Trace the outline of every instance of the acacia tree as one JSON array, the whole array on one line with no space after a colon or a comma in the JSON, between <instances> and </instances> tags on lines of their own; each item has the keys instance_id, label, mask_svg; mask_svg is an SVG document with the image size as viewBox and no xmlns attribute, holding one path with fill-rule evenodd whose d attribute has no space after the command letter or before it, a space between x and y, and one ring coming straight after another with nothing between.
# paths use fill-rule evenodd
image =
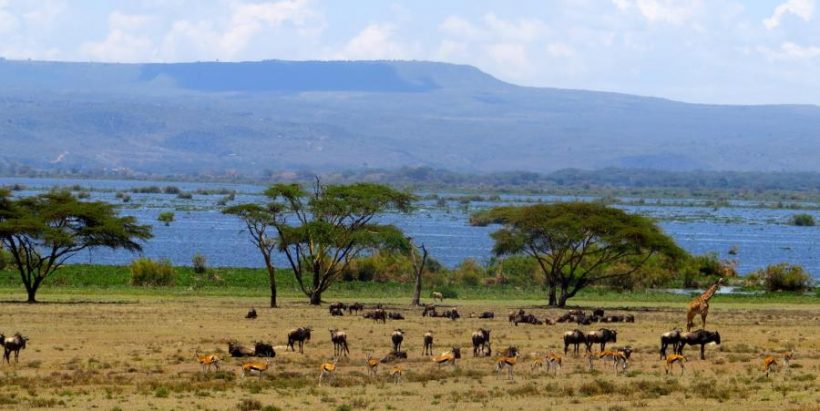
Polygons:
<instances>
[{"instance_id":1,"label":"acacia tree","mask_svg":"<svg viewBox=\"0 0 820 411\"><path fill-rule=\"evenodd\" d=\"M415 279L414 292L411 304L418 306L420 305L420 299L422 284L422 277L428 257L428 252L423 242L418 248L408 237L410 248L410 255L414 273Z\"/></svg>"},{"instance_id":2,"label":"acacia tree","mask_svg":"<svg viewBox=\"0 0 820 411\"><path fill-rule=\"evenodd\" d=\"M272 201L271 206L282 211L283 218L273 223L279 235L279 250L285 254L300 288L315 306L321 303L321 296L333 283L339 279L352 260L363 253L383 249L404 249L408 247L406 238L396 226L374 223L373 219L380 214L393 210L409 213L414 197L410 194L398 191L383 185L368 183L360 183L348 185L323 185L317 180L311 190L306 190L299 184L277 184L270 187L265 193Z\"/></svg>"},{"instance_id":3,"label":"acacia tree","mask_svg":"<svg viewBox=\"0 0 820 411\"><path fill-rule=\"evenodd\" d=\"M491 234L495 242L493 252L498 255L526 254L535 258L545 275L545 282L549 290L549 305L562 307L581 289L602 280L627 276L635 271L652 256L658 254L673 258L681 257L685 253L648 218L627 213L622 210L594 203L570 202L564 203L535 205L526 207L498 207L483 213L473 215L470 222L474 225L501 224L502 228Z\"/></svg>"},{"instance_id":4,"label":"acacia tree","mask_svg":"<svg viewBox=\"0 0 820 411\"><path fill-rule=\"evenodd\" d=\"M11 255L13 264L19 272L27 293L27 302L36 303L36 293L44 281L74 255L82 250L100 247L126 250L136 252L141 251L141 246L137 241L152 238L151 227L147 225L138 225L134 217L119 217L113 205L103 202L82 202L68 192L57 191L35 196L16 199L10 197L9 193L0 191L0 240Z\"/></svg>"},{"instance_id":5,"label":"acacia tree","mask_svg":"<svg viewBox=\"0 0 820 411\"><path fill-rule=\"evenodd\" d=\"M274 308L277 307L277 291L275 275L276 269L272 262L272 253L277 249L278 243L278 234L274 233L274 236L269 235L268 231L273 229L278 220L282 220L277 206L274 203L266 207L256 204L243 204L230 207L223 210L223 213L237 216L243 221L254 245L262 254L268 276L271 295L270 298L270 307Z\"/></svg>"}]
</instances>

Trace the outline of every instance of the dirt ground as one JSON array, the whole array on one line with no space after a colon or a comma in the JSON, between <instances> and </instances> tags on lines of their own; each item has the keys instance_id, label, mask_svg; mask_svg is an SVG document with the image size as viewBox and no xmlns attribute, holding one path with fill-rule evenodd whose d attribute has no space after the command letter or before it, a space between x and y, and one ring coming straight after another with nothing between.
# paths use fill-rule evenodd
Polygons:
<instances>
[{"instance_id":1,"label":"dirt ground","mask_svg":"<svg viewBox=\"0 0 820 411\"><path fill-rule=\"evenodd\" d=\"M281 309L264 308L264 299L209 297L110 297L84 302L68 301L33 305L0 303L0 330L8 337L19 330L30 339L17 364L1 366L0 409L51 407L65 409L246 409L376 410L477 409L522 410L576 409L617 410L641 408L652 410L709 409L769 410L820 409L820 385L816 379L820 365L820 305L749 305L713 303L707 329L720 331L723 344L706 346L706 360L699 360L696 347L685 349L689 360L685 373L666 376L658 354L659 335L685 322L685 307L645 304L632 310L607 310L607 314L634 314L637 322L580 326L573 324L513 326L506 321L509 310L522 307L541 317L557 318L564 310L546 310L523 302L457 301L463 316L488 310L497 314L493 320L422 318L420 309L386 300L389 311L401 311L407 320L376 323L358 316L331 317L326 308L309 307L300 301L285 301ZM587 371L581 358L566 356L559 376L530 370L531 359L550 351L563 352L562 333L575 328L590 330L605 326L618 331L617 347L630 346L635 350L626 372L616 375L611 366L596 362L594 371ZM266 376L238 378L241 360L227 357L227 339L249 344L258 339L275 344L277 353ZM469 335L479 327L489 328L494 349L515 345L521 353L512 382L495 374L493 358L473 358ZM366 376L365 352L381 358L391 350L390 333L397 327L406 332L403 348L410 356L399 364L405 375L398 385L387 380L388 365L381 366L376 380ZM329 327L348 332L351 357L339 360L336 381L318 386L320 364L333 358ZM440 368L422 354L422 335L430 329L435 336L434 351L437 355L453 345L462 347L463 359L454 367ZM303 355L285 351L287 331L297 326L310 326L315 329ZM764 377L761 359L772 353L782 365L782 352L795 351L791 369ZM224 356L222 371L203 373L193 356L196 351ZM247 321L243 315L254 305L260 317Z\"/></svg>"}]
</instances>

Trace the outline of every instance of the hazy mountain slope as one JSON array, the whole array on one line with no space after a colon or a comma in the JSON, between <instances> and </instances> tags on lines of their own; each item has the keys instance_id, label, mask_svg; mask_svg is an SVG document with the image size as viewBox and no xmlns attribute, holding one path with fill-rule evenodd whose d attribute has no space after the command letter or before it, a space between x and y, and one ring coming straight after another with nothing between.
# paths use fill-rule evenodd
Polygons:
<instances>
[{"instance_id":1,"label":"hazy mountain slope","mask_svg":"<svg viewBox=\"0 0 820 411\"><path fill-rule=\"evenodd\" d=\"M122 168L155 172L222 172L229 170L250 174L292 168L329 169L423 165L467 171L527 170L548 171L567 167L594 168L609 166L683 169L820 171L820 108L813 106L720 106L687 104L660 99L598 92L520 87L503 83L471 67L428 62L290 62L147 64L141 65L0 61L0 163L19 162L37 167Z\"/></svg>"}]
</instances>

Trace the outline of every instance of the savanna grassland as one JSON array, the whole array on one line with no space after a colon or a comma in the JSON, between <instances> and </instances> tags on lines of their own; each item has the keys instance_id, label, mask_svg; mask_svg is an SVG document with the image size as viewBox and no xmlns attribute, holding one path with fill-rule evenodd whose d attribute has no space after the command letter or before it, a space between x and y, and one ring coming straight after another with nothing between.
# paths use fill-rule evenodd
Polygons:
<instances>
[{"instance_id":1,"label":"savanna grassland","mask_svg":"<svg viewBox=\"0 0 820 411\"><path fill-rule=\"evenodd\" d=\"M531 300L444 300L459 307L464 317L490 309L497 314L494 320L425 318L404 299L382 299L389 310L402 312L407 319L380 324L358 316L330 317L326 307L310 307L301 299L285 299L280 309L264 308L264 296L212 296L111 293L100 292L87 297L58 291L44 295L42 304L0 303L0 328L7 336L19 330L31 339L18 364L2 365L1 408L57 407L64 409L300 409L328 410L443 409L650 409L735 409L817 409L820 405L820 390L817 378L820 362L820 304L713 298L707 328L721 332L722 346L707 345L706 361L698 360L697 348L686 348L689 361L685 374L665 376L663 362L658 359L658 335L685 322L685 302L572 301L583 308L604 307L610 314L634 313L637 322L583 326L571 324L513 326L507 322L506 312L519 307L543 317L557 318L564 310L546 309ZM561 334L576 327L587 330L605 325L618 331L617 348L629 345L635 350L627 372L616 377L610 365L597 362L592 372L586 370L580 358L565 357L560 376L529 370L533 356L563 349ZM492 358L472 358L470 334L481 325L492 330L493 349L514 345L522 351L513 382L495 376ZM238 378L240 360L227 357L227 339L249 344L256 340L272 342L278 352L266 376ZM400 363L405 377L399 385L387 381L387 365L380 366L378 379L368 378L364 360L366 351L380 357L391 351L390 333L400 326L406 333L403 348L411 358ZM320 364L331 359L333 352L328 330L331 326L347 332L352 356L339 362L336 381L318 387ZM422 336L429 329L435 334L434 352L438 354L453 345L461 347L464 355L455 368L446 366L440 369L421 354ZM284 351L288 329L308 324L315 330L302 355ZM791 370L764 377L761 359L772 353L782 362L782 352L788 349L796 353ZM193 356L196 350L225 357L221 371L203 373ZM251 305L260 313L256 321L242 318ZM7 300L16 297L5 290L0 298Z\"/></svg>"}]
</instances>

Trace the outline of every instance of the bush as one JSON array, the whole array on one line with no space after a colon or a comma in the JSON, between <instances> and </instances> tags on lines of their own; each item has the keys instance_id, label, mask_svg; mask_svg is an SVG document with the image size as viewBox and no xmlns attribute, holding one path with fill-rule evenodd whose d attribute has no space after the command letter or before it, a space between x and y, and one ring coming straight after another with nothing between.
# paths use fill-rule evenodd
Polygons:
<instances>
[{"instance_id":1,"label":"bush","mask_svg":"<svg viewBox=\"0 0 820 411\"><path fill-rule=\"evenodd\" d=\"M12 261L12 257L9 252L5 251L4 249L0 248L0 270L4 270L10 265Z\"/></svg>"},{"instance_id":2,"label":"bush","mask_svg":"<svg viewBox=\"0 0 820 411\"><path fill-rule=\"evenodd\" d=\"M175 283L175 275L173 267L169 259L164 259L156 261L149 258L143 257L133 260L129 267L131 274L131 284L138 286L173 286Z\"/></svg>"},{"instance_id":3,"label":"bush","mask_svg":"<svg viewBox=\"0 0 820 411\"><path fill-rule=\"evenodd\" d=\"M482 284L483 279L487 277L485 269L479 262L472 258L467 258L454 268L453 273L453 280L457 285L476 286Z\"/></svg>"},{"instance_id":4,"label":"bush","mask_svg":"<svg viewBox=\"0 0 820 411\"><path fill-rule=\"evenodd\" d=\"M806 214L797 214L793 216L792 215L791 224L797 226L815 226L815 221L812 215Z\"/></svg>"},{"instance_id":5,"label":"bush","mask_svg":"<svg viewBox=\"0 0 820 411\"><path fill-rule=\"evenodd\" d=\"M181 192L176 196L180 199L184 199L188 200L193 198L193 194L184 192Z\"/></svg>"},{"instance_id":6,"label":"bush","mask_svg":"<svg viewBox=\"0 0 820 411\"><path fill-rule=\"evenodd\" d=\"M768 291L805 291L812 287L812 278L801 266L784 263L774 265L771 265L763 269L749 275L746 281L756 285L761 285Z\"/></svg>"},{"instance_id":7,"label":"bush","mask_svg":"<svg viewBox=\"0 0 820 411\"><path fill-rule=\"evenodd\" d=\"M192 258L192 265L195 273L199 274L203 274L207 271L206 258L205 256L199 253L195 253Z\"/></svg>"},{"instance_id":8,"label":"bush","mask_svg":"<svg viewBox=\"0 0 820 411\"><path fill-rule=\"evenodd\" d=\"M172 221L173 223L175 215L173 212L167 211L165 212L161 212L158 217L157 219L158 221L163 223L167 226L169 226Z\"/></svg>"}]
</instances>

